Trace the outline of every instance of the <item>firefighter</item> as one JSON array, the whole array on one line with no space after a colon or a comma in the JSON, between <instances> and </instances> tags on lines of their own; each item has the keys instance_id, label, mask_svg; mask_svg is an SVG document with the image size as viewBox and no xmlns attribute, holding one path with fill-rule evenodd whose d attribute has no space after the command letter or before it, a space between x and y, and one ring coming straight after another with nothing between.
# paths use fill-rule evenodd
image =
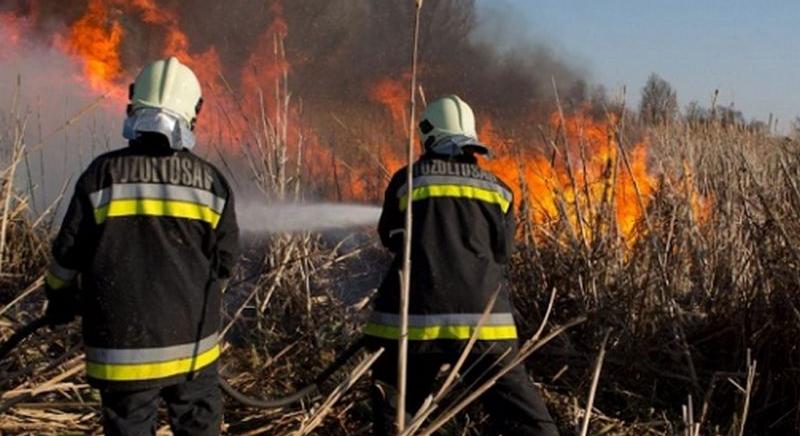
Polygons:
<instances>
[{"instance_id":1,"label":"firefighter","mask_svg":"<svg viewBox=\"0 0 800 436\"><path fill-rule=\"evenodd\" d=\"M418 126L424 153L413 166L413 192L407 192L406 169L402 169L393 176L387 188L378 230L383 245L395 254L395 259L381 286L365 332L372 348L383 347L387 350L373 367L372 397L375 434L391 434L394 414L390 405L395 400L386 387L394 388L397 378L397 343L399 336L399 300L406 201L409 194L413 201L413 224L411 246L411 273L409 302L407 411L413 415L429 394L442 365L455 363L478 323L492 295L501 289L491 314L478 333L478 340L465 368L475 365L465 377L463 386L469 386L478 375L498 368L492 365L498 354L511 349L507 362L517 349L517 332L507 291L501 287L505 267L513 251L515 228L512 192L504 182L479 166L476 155L488 155L489 149L478 141L472 109L457 96L448 96L429 103ZM507 435L552 435L558 432L538 391L521 365L502 377L483 397L483 403L497 423L495 428Z\"/></svg>"},{"instance_id":2,"label":"firefighter","mask_svg":"<svg viewBox=\"0 0 800 436\"><path fill-rule=\"evenodd\" d=\"M191 152L195 144L193 130L202 103L200 83L193 72L175 58L156 61L143 69L132 86L123 134L130 146L97 157L79 179L59 232L52 245L52 262L46 278L47 313L53 325L65 324L81 315L88 382L101 392L103 426L107 435L142 435L155 433L159 400L164 399L168 409L170 424L175 435L218 435L222 416L221 396L217 383L221 294L225 279L230 277L238 256L238 234L232 190L218 169Z\"/></svg>"}]
</instances>

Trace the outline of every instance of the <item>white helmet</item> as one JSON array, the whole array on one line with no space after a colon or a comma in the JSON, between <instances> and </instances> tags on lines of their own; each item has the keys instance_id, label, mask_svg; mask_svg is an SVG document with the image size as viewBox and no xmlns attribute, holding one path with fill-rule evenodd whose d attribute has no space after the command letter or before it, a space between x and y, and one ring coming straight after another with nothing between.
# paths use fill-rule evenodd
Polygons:
<instances>
[{"instance_id":1,"label":"white helmet","mask_svg":"<svg viewBox=\"0 0 800 436\"><path fill-rule=\"evenodd\" d=\"M190 126L195 122L202 103L202 94L199 81L193 71L174 57L163 60L159 60L145 67L137 77L131 88L131 109L135 111L141 108L154 108L167 110L183 118Z\"/></svg>"},{"instance_id":2,"label":"white helmet","mask_svg":"<svg viewBox=\"0 0 800 436\"><path fill-rule=\"evenodd\" d=\"M170 142L171 147L176 149L193 148L195 140L192 133L203 101L200 83L193 71L174 57L157 61L145 67L139 74L130 88L130 103L127 110L128 117L122 135L129 139L135 139L143 132L151 132L164 134Z\"/></svg>"},{"instance_id":3,"label":"white helmet","mask_svg":"<svg viewBox=\"0 0 800 436\"><path fill-rule=\"evenodd\" d=\"M430 151L442 154L462 154L462 149L468 146L475 152L482 154L488 154L488 149L478 141L475 123L474 113L467 103L454 94L438 99L430 103L422 114L422 118L419 124L419 131L421 139L426 151ZM451 141L443 141L448 138Z\"/></svg>"}]
</instances>

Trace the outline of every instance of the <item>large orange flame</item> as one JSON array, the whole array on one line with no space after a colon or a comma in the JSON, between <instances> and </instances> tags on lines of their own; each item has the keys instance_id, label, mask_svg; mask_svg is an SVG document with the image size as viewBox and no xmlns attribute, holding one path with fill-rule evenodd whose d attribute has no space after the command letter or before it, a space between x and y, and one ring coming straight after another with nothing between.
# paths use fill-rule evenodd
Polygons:
<instances>
[{"instance_id":1,"label":"large orange flame","mask_svg":"<svg viewBox=\"0 0 800 436\"><path fill-rule=\"evenodd\" d=\"M271 23L254 42L250 56L232 81L223 81L220 58L214 45L199 54L193 51L188 37L181 28L176 8L149 0L88 0L86 9L62 37L54 39L56 46L83 62L86 86L104 93L115 91L121 101L135 66L125 66L122 52L131 20L150 26L163 38L159 50L161 56L176 56L193 69L201 81L209 103L198 124L202 135L215 138L230 151L239 151L242 144L251 142L253 130L267 130L258 117L265 116L275 124L272 128L282 128L291 148L287 157L295 165L302 158L302 168L315 194L343 200L374 200L380 198L387 176L404 166L401 149L405 141L390 139L405 137L407 124L407 73L376 81L367 86L369 100L386 108L386 125L376 124L372 130L354 134L360 142L358 154L349 145L339 149L333 144L326 144L316 132L305 124L297 98L289 98L289 89L284 87L291 70L282 43L290 31L278 0L270 2ZM528 139L526 143L517 144L494 129L490 120L482 117L481 140L491 146L497 156L484 164L511 185L518 205L525 203L530 218L544 231L561 234L565 226L569 237L585 243L605 234L615 234L628 244L638 241L643 229L643 218L657 191L661 175L651 174L648 164L648 144L646 140L623 149L614 138L615 119L598 121L579 111L566 117L556 112L549 119L550 131L556 132L552 140ZM700 220L708 219L710 201L697 193L690 172L686 169L681 180L691 201L693 215ZM20 39L21 26L12 18L0 15L6 38L13 44Z\"/></svg>"},{"instance_id":2,"label":"large orange flame","mask_svg":"<svg viewBox=\"0 0 800 436\"><path fill-rule=\"evenodd\" d=\"M656 178L648 172L647 157L647 142L636 143L626 154L627 165L621 158L620 148L613 135L613 126L608 122L598 122L580 112L563 118L557 112L551 116L550 127L559 136L549 144L550 155L546 156L539 148L512 149L505 143L498 143L497 134L493 132L491 124L485 125L481 132L481 138L499 152L497 158L486 161L485 165L512 186L516 198L526 202L531 219L536 223L545 226L561 222L568 223L568 233L578 241L589 242L600 231L616 231L626 241L636 241L638 228L656 186ZM608 217L602 216L612 211L616 229L607 229Z\"/></svg>"},{"instance_id":3,"label":"large orange flame","mask_svg":"<svg viewBox=\"0 0 800 436\"><path fill-rule=\"evenodd\" d=\"M408 90L405 85L405 82L390 78L384 78L371 86L369 90L369 95L371 100L381 104L389 110L397 133L402 132L406 130L406 115L409 99L408 94Z\"/></svg>"},{"instance_id":4,"label":"large orange flame","mask_svg":"<svg viewBox=\"0 0 800 436\"><path fill-rule=\"evenodd\" d=\"M114 88L114 84L120 79L123 71L120 53L120 48L124 35L123 27L113 15L108 0L90 0L84 15L73 24L66 39L56 41L68 52L83 60L86 75L92 87L98 90L106 91Z\"/></svg>"}]
</instances>

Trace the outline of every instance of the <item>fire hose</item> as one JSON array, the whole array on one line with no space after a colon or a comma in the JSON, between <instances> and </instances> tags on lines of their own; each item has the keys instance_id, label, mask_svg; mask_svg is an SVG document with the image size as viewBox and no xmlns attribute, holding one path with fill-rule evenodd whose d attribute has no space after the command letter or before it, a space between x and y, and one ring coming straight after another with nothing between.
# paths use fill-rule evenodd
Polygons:
<instances>
[{"instance_id":1,"label":"fire hose","mask_svg":"<svg viewBox=\"0 0 800 436\"><path fill-rule=\"evenodd\" d=\"M364 347L363 335L336 357L334 361L329 365L309 384L289 395L277 398L262 399L249 396L237 390L221 377L219 379L219 384L222 391L240 404L250 407L266 409L277 409L296 403L318 391L321 384L329 378L343 366ZM0 346L0 360L2 360L25 339L43 327L50 324L49 319L44 316L35 319L19 329Z\"/></svg>"}]
</instances>

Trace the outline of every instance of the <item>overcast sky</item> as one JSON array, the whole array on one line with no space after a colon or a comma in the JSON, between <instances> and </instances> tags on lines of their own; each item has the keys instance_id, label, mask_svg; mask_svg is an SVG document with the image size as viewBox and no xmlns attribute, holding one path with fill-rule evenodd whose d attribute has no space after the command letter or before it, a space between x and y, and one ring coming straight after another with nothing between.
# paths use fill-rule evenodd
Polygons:
<instances>
[{"instance_id":1,"label":"overcast sky","mask_svg":"<svg viewBox=\"0 0 800 436\"><path fill-rule=\"evenodd\" d=\"M611 92L627 86L629 104L638 105L641 89L650 73L655 72L670 82L676 90L682 109L690 100L696 100L705 106L709 106L714 89L720 90L719 104L733 104L748 117L766 120L772 112L779 120L782 131L800 112L800 1L691 0L653 1L629 0L477 0L483 11L482 19L490 21L499 14L512 24L494 32L501 45L519 38L526 38L549 44L559 55L587 71L592 82L604 84Z\"/></svg>"}]
</instances>

